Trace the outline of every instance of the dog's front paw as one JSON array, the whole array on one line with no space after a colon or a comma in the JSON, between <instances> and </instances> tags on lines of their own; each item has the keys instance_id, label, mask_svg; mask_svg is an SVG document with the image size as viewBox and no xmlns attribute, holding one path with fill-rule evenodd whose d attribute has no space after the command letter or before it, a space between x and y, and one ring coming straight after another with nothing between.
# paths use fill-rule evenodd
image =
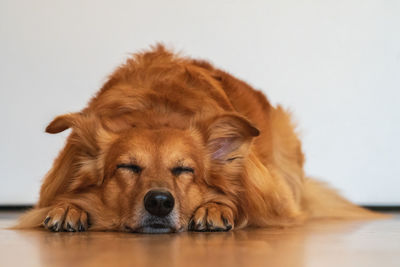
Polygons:
<instances>
[{"instance_id":1,"label":"dog's front paw","mask_svg":"<svg viewBox=\"0 0 400 267\"><path fill-rule=\"evenodd\" d=\"M188 229L192 231L227 231L232 230L234 226L233 219L233 214L232 210L228 207L224 205L215 203L206 203L198 208L195 212L192 218L189 223Z\"/></svg>"},{"instance_id":2,"label":"dog's front paw","mask_svg":"<svg viewBox=\"0 0 400 267\"><path fill-rule=\"evenodd\" d=\"M73 232L79 231L80 232L85 231L89 228L88 220L88 216L86 212L79 208L73 205L69 204L62 204L56 206L50 210L43 222L43 226L47 229L56 232L64 231Z\"/></svg>"}]
</instances>

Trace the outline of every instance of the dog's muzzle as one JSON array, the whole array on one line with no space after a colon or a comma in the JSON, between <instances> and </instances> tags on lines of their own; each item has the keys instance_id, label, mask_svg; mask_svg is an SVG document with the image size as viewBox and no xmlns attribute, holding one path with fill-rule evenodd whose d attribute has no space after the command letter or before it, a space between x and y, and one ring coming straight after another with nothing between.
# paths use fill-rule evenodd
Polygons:
<instances>
[{"instance_id":1,"label":"dog's muzzle","mask_svg":"<svg viewBox=\"0 0 400 267\"><path fill-rule=\"evenodd\" d=\"M176 223L177 219L176 212L174 212L175 200L171 193L165 190L151 190L147 192L143 200L144 207L146 211L143 215L141 220L140 227L134 230L134 232L143 233L168 233L177 232Z\"/></svg>"}]
</instances>

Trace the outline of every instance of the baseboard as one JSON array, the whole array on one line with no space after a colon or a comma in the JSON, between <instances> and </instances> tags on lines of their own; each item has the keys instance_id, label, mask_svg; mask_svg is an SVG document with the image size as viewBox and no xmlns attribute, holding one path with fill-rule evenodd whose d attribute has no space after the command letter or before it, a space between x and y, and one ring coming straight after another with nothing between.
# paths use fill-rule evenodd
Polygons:
<instances>
[{"instance_id":1,"label":"baseboard","mask_svg":"<svg viewBox=\"0 0 400 267\"><path fill-rule=\"evenodd\" d=\"M366 205L362 207L364 207L364 208L375 211L384 211L382 212L387 211L387 212L394 211L400 211L400 206L381 206L375 205L377 206L373 205Z\"/></svg>"},{"instance_id":2,"label":"baseboard","mask_svg":"<svg viewBox=\"0 0 400 267\"><path fill-rule=\"evenodd\" d=\"M22 211L27 210L33 208L33 205L0 205L0 211Z\"/></svg>"}]
</instances>

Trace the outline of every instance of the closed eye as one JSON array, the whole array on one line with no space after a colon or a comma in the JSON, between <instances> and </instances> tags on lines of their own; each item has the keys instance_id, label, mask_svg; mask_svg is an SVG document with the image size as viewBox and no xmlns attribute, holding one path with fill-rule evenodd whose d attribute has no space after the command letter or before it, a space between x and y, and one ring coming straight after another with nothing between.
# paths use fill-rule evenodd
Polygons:
<instances>
[{"instance_id":1,"label":"closed eye","mask_svg":"<svg viewBox=\"0 0 400 267\"><path fill-rule=\"evenodd\" d=\"M171 169L172 174L176 176L177 176L184 173L194 173L194 169L190 167L186 167L178 166L180 167L175 167Z\"/></svg>"},{"instance_id":2,"label":"closed eye","mask_svg":"<svg viewBox=\"0 0 400 267\"><path fill-rule=\"evenodd\" d=\"M118 166L117 164L117 169L127 169L133 172L138 174L142 171L142 167L139 166L134 164L119 164Z\"/></svg>"}]
</instances>

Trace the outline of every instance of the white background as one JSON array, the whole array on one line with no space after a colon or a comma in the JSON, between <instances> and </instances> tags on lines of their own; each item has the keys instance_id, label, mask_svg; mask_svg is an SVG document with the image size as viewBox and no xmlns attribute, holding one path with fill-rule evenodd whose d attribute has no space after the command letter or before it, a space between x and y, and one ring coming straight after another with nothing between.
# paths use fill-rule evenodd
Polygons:
<instances>
[{"instance_id":1,"label":"white background","mask_svg":"<svg viewBox=\"0 0 400 267\"><path fill-rule=\"evenodd\" d=\"M41 180L64 143L66 134L48 135L43 132L45 127L55 115L80 110L101 86L109 73L131 53L160 41L191 56L207 59L265 92L273 103L281 103L292 110L299 126L307 160L306 170L308 174L327 181L352 200L360 204L400 205L400 164L399 160L400 140L400 0L355 0L313 1L296 0L256 1L252 0L152 1L108 1L0 0L0 204L30 204L37 200Z\"/></svg>"}]
</instances>

